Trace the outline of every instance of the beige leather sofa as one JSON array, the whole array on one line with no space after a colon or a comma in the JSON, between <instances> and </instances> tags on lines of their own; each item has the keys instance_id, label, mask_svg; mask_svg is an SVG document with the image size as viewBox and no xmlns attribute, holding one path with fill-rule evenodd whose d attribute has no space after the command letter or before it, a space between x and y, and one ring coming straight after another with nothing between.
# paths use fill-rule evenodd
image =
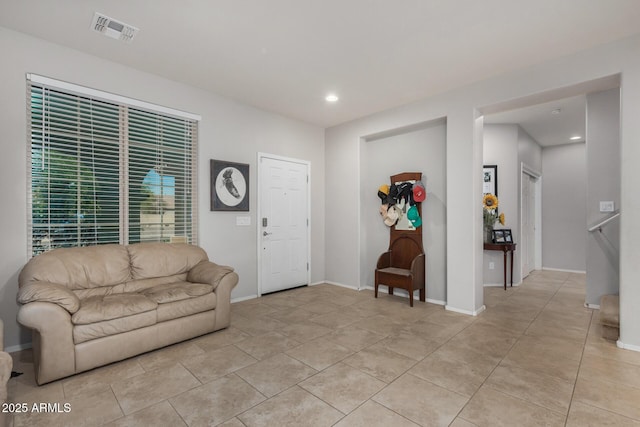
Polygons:
<instances>
[{"instance_id":1,"label":"beige leather sofa","mask_svg":"<svg viewBox=\"0 0 640 427\"><path fill-rule=\"evenodd\" d=\"M221 266L209 261L205 252L200 247L184 244L144 243L129 245L104 245L76 248L57 249L33 257L22 270L19 279L18 302L22 304L17 315L19 323L33 330L34 367L37 383L42 384L174 343L227 327L230 321L230 295L239 278L231 267Z\"/></svg>"},{"instance_id":2,"label":"beige leather sofa","mask_svg":"<svg viewBox=\"0 0 640 427\"><path fill-rule=\"evenodd\" d=\"M4 347L3 334L3 322L0 318L0 406L7 400L7 383L10 378L13 364L11 356L7 353L3 351ZM9 416L5 413L3 413L0 408L0 427L5 426L5 419Z\"/></svg>"}]
</instances>

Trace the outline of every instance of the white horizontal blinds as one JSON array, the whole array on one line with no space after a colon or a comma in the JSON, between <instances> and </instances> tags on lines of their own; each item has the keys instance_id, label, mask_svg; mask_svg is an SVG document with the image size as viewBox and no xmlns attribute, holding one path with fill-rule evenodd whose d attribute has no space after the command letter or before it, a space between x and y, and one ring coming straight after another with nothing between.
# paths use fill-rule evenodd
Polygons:
<instances>
[{"instance_id":1,"label":"white horizontal blinds","mask_svg":"<svg viewBox=\"0 0 640 427\"><path fill-rule=\"evenodd\" d=\"M112 243L131 243L147 241L181 241L195 243L196 224L194 210L197 121L190 117L178 117L162 112L153 112L136 108L113 101L84 96L74 86L72 91L32 82L28 85L30 141L30 254L36 254L53 248ZM87 91L93 96L99 91Z\"/></svg>"},{"instance_id":2,"label":"white horizontal blinds","mask_svg":"<svg viewBox=\"0 0 640 427\"><path fill-rule=\"evenodd\" d=\"M93 99L68 94L44 87L31 85L30 95L31 153L31 216L30 229L32 254L36 254L54 248L119 242L119 213L119 110L117 105Z\"/></svg>"},{"instance_id":3,"label":"white horizontal blinds","mask_svg":"<svg viewBox=\"0 0 640 427\"><path fill-rule=\"evenodd\" d=\"M193 205L192 201L193 175L192 161L195 123L190 120L163 115L158 113L129 108L128 115L129 164L128 199L129 208L128 233L130 242L160 241L184 241L193 243Z\"/></svg>"}]
</instances>

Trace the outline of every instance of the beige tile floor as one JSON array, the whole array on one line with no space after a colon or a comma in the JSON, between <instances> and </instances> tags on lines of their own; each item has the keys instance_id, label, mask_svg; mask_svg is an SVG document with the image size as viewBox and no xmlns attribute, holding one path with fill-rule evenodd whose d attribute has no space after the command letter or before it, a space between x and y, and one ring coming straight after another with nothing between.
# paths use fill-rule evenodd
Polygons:
<instances>
[{"instance_id":1,"label":"beige tile floor","mask_svg":"<svg viewBox=\"0 0 640 427\"><path fill-rule=\"evenodd\" d=\"M233 304L230 328L40 387L34 384L31 351L13 353L15 369L25 373L9 382L9 400L22 403L45 402L71 404L71 412L59 414L30 413L18 414L8 421L9 426L199 426L212 425L235 426L527 426L531 425L568 426L640 426L640 353L622 350L601 338L597 312L584 308L584 275L556 272L534 272L521 287L484 289L486 311L476 318L446 311L442 307L418 302L410 309L407 299L383 294L375 300L371 291L355 291L326 284L292 290Z\"/></svg>"}]
</instances>

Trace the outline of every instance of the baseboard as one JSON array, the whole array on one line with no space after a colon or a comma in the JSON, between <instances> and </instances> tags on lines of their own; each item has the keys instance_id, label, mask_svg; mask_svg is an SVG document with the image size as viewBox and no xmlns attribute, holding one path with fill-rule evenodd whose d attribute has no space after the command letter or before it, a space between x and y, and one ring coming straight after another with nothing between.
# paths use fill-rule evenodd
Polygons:
<instances>
[{"instance_id":1,"label":"baseboard","mask_svg":"<svg viewBox=\"0 0 640 427\"><path fill-rule=\"evenodd\" d=\"M499 287L503 288L504 287L504 283L486 283L488 284L483 284L483 287ZM517 287L521 285L522 284L520 281L519 283L515 283L514 282L513 287ZM512 285L511 284L507 284L507 287L512 287Z\"/></svg>"},{"instance_id":2,"label":"baseboard","mask_svg":"<svg viewBox=\"0 0 640 427\"><path fill-rule=\"evenodd\" d=\"M622 341L618 340L616 343L617 347L620 348L633 351L640 352L640 346L628 344L623 343Z\"/></svg>"},{"instance_id":3,"label":"baseboard","mask_svg":"<svg viewBox=\"0 0 640 427\"><path fill-rule=\"evenodd\" d=\"M590 304L585 302L584 304L585 308L591 309L595 309L599 310L600 309L600 305L596 304Z\"/></svg>"},{"instance_id":4,"label":"baseboard","mask_svg":"<svg viewBox=\"0 0 640 427\"><path fill-rule=\"evenodd\" d=\"M7 347L3 350L8 353L11 353L32 348L32 343L30 342L28 343L20 344L12 346Z\"/></svg>"},{"instance_id":5,"label":"baseboard","mask_svg":"<svg viewBox=\"0 0 640 427\"><path fill-rule=\"evenodd\" d=\"M320 281L318 282L314 282L309 284L309 286L312 286L324 284L328 284L328 282L324 281Z\"/></svg>"},{"instance_id":6,"label":"baseboard","mask_svg":"<svg viewBox=\"0 0 640 427\"><path fill-rule=\"evenodd\" d=\"M478 310L472 311L456 308L451 306L445 305L445 310L455 312L472 316L476 316L486 310L486 306L482 305Z\"/></svg>"},{"instance_id":7,"label":"baseboard","mask_svg":"<svg viewBox=\"0 0 640 427\"><path fill-rule=\"evenodd\" d=\"M254 299L258 298L258 295L256 294L248 296L235 298L230 301L231 303L235 303L248 300Z\"/></svg>"},{"instance_id":8,"label":"baseboard","mask_svg":"<svg viewBox=\"0 0 640 427\"><path fill-rule=\"evenodd\" d=\"M444 306L446 305L446 301L438 300L434 299L426 298L426 302L438 305ZM405 289L400 289L400 291L405 291L400 294L394 293L394 296L396 296L408 299L409 297L408 293ZM380 285L379 290L380 292L384 292L385 294L388 290L388 287L384 285ZM362 289L366 289L375 291L375 287L371 285L367 285ZM416 297L414 294L414 301Z\"/></svg>"},{"instance_id":9,"label":"baseboard","mask_svg":"<svg viewBox=\"0 0 640 427\"><path fill-rule=\"evenodd\" d=\"M331 281L326 281L326 280L320 283L324 283L332 285L350 289L358 291L361 290L356 287L340 283Z\"/></svg>"},{"instance_id":10,"label":"baseboard","mask_svg":"<svg viewBox=\"0 0 640 427\"><path fill-rule=\"evenodd\" d=\"M542 267L542 270L545 271L551 271L566 272L571 273L586 274L586 271L576 270L563 269L555 268Z\"/></svg>"}]
</instances>

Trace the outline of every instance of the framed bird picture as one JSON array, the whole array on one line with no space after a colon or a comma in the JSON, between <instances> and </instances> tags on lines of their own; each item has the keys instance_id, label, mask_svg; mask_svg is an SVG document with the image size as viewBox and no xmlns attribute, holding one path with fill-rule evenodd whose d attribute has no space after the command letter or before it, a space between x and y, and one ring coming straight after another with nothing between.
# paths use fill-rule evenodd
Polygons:
<instances>
[{"instance_id":1,"label":"framed bird picture","mask_svg":"<svg viewBox=\"0 0 640 427\"><path fill-rule=\"evenodd\" d=\"M249 164L238 163L218 160L210 160L211 178L211 211L249 211Z\"/></svg>"}]
</instances>

